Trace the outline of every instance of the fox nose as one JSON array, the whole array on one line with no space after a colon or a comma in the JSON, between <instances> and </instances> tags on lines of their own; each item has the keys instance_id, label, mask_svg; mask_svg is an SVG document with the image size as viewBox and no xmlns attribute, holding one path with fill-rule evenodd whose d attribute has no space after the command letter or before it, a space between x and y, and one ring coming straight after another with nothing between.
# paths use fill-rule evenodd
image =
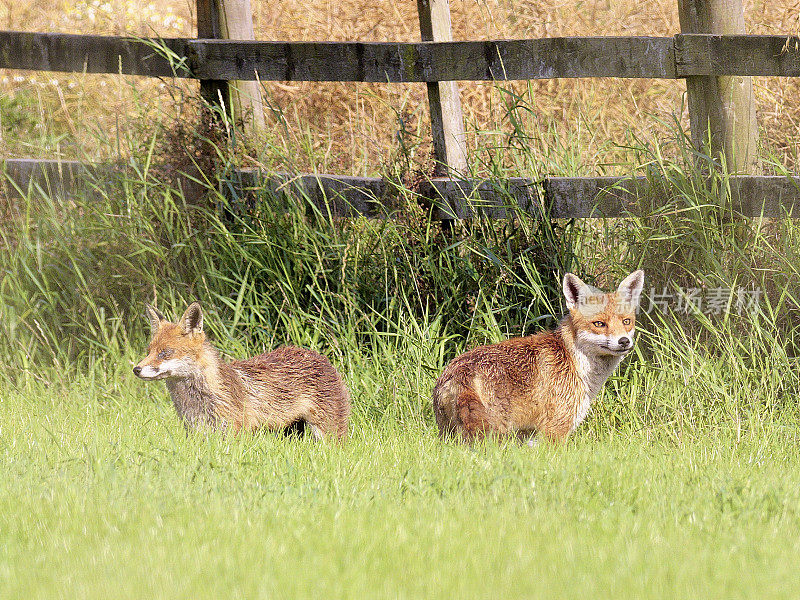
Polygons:
<instances>
[{"instance_id":1,"label":"fox nose","mask_svg":"<svg viewBox=\"0 0 800 600\"><path fill-rule=\"evenodd\" d=\"M629 346L631 342L630 343L630 339L627 337L623 337L618 340L619 347L620 346L624 348Z\"/></svg>"},{"instance_id":2,"label":"fox nose","mask_svg":"<svg viewBox=\"0 0 800 600\"><path fill-rule=\"evenodd\" d=\"M139 366L137 366L133 368L133 373L137 376L139 376L141 372L142 368Z\"/></svg>"}]
</instances>

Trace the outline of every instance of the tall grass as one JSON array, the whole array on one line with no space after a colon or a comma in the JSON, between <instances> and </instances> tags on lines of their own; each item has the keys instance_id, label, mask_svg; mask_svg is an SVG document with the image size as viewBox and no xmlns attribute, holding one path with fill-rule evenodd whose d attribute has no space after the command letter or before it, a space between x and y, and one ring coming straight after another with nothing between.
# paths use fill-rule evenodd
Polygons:
<instances>
[{"instance_id":1,"label":"tall grass","mask_svg":"<svg viewBox=\"0 0 800 600\"><path fill-rule=\"evenodd\" d=\"M725 165L705 165L676 125L673 141L656 146L643 141L634 146L638 159L629 171L647 173L655 187L668 180L663 197L636 217L593 221L546 221L522 214L502 222L478 217L445 229L432 220L399 169L393 220L339 219L323 212L306 198L276 198L262 192L247 200L233 197L226 178L240 159L236 140L220 134L233 128L196 133L161 131L136 144L139 150L113 184L99 182L84 194L66 199L34 189L9 202L10 216L0 227L4 251L0 256L0 352L3 376L18 383L32 378L54 381L52 373L73 374L95 369L115 373L146 341L142 305L149 300L173 316L196 298L206 306L211 337L228 354L240 357L288 342L311 346L331 356L344 369L363 373L360 385L381 386L381 365L403 368L428 386L446 361L466 347L553 326L561 314L560 277L572 270L599 286L612 287L630 270L641 267L647 271L645 306L653 293L674 296L665 313L656 309L642 314L642 335L636 357L609 387L620 401L602 404L606 422L709 424L796 409L790 397L797 388L798 228L791 220L745 219L732 212ZM481 152L491 159L500 194L502 178L519 172L546 173L554 169L533 147L542 133L527 129L525 96L508 94L507 119L514 124L512 136L500 147L488 144ZM188 196L160 164L165 150L184 147L184 167L206 194L201 201ZM728 304L715 314L679 306L677 298L688 289L732 289ZM366 412L399 415L428 410L425 390L413 399L390 396ZM736 304L736 290L755 290L763 295L746 311ZM198 147L215 157L211 163L197 163ZM671 395L654 402L652 394L665 384ZM368 374L358 366L379 365Z\"/></svg>"}]
</instances>

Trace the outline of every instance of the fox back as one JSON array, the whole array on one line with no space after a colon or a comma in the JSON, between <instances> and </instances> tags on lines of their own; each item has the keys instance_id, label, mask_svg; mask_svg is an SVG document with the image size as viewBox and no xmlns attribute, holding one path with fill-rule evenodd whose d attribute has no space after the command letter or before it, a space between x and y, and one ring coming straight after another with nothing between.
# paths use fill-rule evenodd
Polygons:
<instances>
[{"instance_id":1,"label":"fox back","mask_svg":"<svg viewBox=\"0 0 800 600\"><path fill-rule=\"evenodd\" d=\"M329 437L340 439L346 437L350 408L349 395L341 377L326 357L311 350L288 346L248 359L225 362L207 339L203 329L203 314L199 303L192 303L178 323L169 322L156 308L147 305L146 314L150 321L152 337L147 355L134 369L135 375L146 380L164 379L176 409L188 428L207 427L214 429L249 430L261 428L279 430L308 425L316 438Z\"/></svg>"},{"instance_id":2,"label":"fox back","mask_svg":"<svg viewBox=\"0 0 800 600\"><path fill-rule=\"evenodd\" d=\"M555 330L475 348L455 358L444 370L434 386L433 403L440 436L456 435L468 441L488 435L516 437L521 440L528 440L537 433L551 439L564 439L585 419L592 401L616 367L633 346L636 311L644 281L644 273L636 270L622 282L616 292L606 293L589 286L570 272L564 277L563 286L568 312Z\"/></svg>"}]
</instances>

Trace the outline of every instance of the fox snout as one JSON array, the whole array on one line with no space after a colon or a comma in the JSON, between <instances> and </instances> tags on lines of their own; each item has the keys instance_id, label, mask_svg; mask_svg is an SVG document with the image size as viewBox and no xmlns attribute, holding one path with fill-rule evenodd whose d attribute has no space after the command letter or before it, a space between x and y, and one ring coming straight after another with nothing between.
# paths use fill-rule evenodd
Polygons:
<instances>
[{"instance_id":1,"label":"fox snout","mask_svg":"<svg viewBox=\"0 0 800 600\"><path fill-rule=\"evenodd\" d=\"M168 371L162 368L148 364L142 365L141 363L133 368L133 373L138 377L145 380L150 380L161 379L169 375Z\"/></svg>"},{"instance_id":2,"label":"fox snout","mask_svg":"<svg viewBox=\"0 0 800 600\"><path fill-rule=\"evenodd\" d=\"M612 335L608 336L607 341L600 344L601 348L609 351L614 354L625 354L633 348L633 342L631 334L626 334L616 338Z\"/></svg>"},{"instance_id":3,"label":"fox snout","mask_svg":"<svg viewBox=\"0 0 800 600\"><path fill-rule=\"evenodd\" d=\"M628 336L623 336L618 339L615 348L612 344L611 349L617 352L629 352L632 348L632 340Z\"/></svg>"},{"instance_id":4,"label":"fox snout","mask_svg":"<svg viewBox=\"0 0 800 600\"><path fill-rule=\"evenodd\" d=\"M602 333L598 334L586 331L579 331L576 337L578 342L584 351L592 353L619 355L627 354L633 347L633 332L626 332L618 337L611 333Z\"/></svg>"}]
</instances>

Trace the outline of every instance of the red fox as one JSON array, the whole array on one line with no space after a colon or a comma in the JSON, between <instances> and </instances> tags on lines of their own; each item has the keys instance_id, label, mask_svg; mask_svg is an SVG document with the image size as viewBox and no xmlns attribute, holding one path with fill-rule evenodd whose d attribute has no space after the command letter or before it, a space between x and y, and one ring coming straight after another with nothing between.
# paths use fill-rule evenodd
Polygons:
<instances>
[{"instance_id":1,"label":"red fox","mask_svg":"<svg viewBox=\"0 0 800 600\"><path fill-rule=\"evenodd\" d=\"M152 338L147 355L133 370L135 375L146 380L164 379L175 407L187 428L229 429L235 432L260 428L279 430L308 425L316 438L331 438L342 440L346 437L350 410L349 394L342 379L326 357L311 350L288 346L248 359L226 363L206 338L203 328L203 314L200 304L196 302L190 305L178 323L171 323L154 307L146 304L146 315L150 321Z\"/></svg>"},{"instance_id":2,"label":"red fox","mask_svg":"<svg viewBox=\"0 0 800 600\"><path fill-rule=\"evenodd\" d=\"M635 318L644 281L644 271L638 270L627 277L614 293L605 293L589 286L569 272L563 279L563 292L569 312L555 330L475 348L459 356L447 365L435 385L433 393L433 404L440 436L457 435L469 443L486 435L515 437L522 441L531 441L536 433L552 440L563 440L586 418L591 403L607 379L633 346Z\"/></svg>"}]
</instances>

